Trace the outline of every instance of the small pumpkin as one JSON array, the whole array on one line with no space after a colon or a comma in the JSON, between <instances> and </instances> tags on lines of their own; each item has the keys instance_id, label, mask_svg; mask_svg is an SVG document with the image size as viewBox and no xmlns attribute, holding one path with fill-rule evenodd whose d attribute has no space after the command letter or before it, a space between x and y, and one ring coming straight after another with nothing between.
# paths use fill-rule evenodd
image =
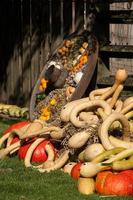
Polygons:
<instances>
[{"instance_id":1,"label":"small pumpkin","mask_svg":"<svg viewBox=\"0 0 133 200\"><path fill-rule=\"evenodd\" d=\"M110 195L133 195L133 170L126 170L118 173L114 173L110 171L106 171L98 173L97 177L96 178L96 191L101 194Z\"/></svg>"},{"instance_id":2,"label":"small pumpkin","mask_svg":"<svg viewBox=\"0 0 133 200\"><path fill-rule=\"evenodd\" d=\"M31 122L29 121L22 121L11 125L5 130L4 134L5 134L12 131L14 129L19 129L25 126L26 125L27 125ZM13 144L18 141L19 141L19 137L18 136L14 136L14 137L11 142L11 144Z\"/></svg>"},{"instance_id":3,"label":"small pumpkin","mask_svg":"<svg viewBox=\"0 0 133 200\"><path fill-rule=\"evenodd\" d=\"M22 121L11 125L5 130L4 134L5 134L12 131L13 129L17 129L21 128L26 125L30 123L30 121Z\"/></svg>"},{"instance_id":4,"label":"small pumpkin","mask_svg":"<svg viewBox=\"0 0 133 200\"><path fill-rule=\"evenodd\" d=\"M72 167L71 172L71 177L76 180L78 180L78 179L80 176L80 168L82 163L80 162L78 163L77 163Z\"/></svg>"},{"instance_id":5,"label":"small pumpkin","mask_svg":"<svg viewBox=\"0 0 133 200\"><path fill-rule=\"evenodd\" d=\"M56 157L56 152L54 147L52 143L51 143L47 140L45 140L39 144L35 149L32 156L31 161L34 162L45 162L47 159L47 154L45 150L46 143L47 144L49 143L51 146L55 154ZM18 152L19 159L22 160L24 159L28 150L32 143L33 142L28 142L28 143L20 147L19 151Z\"/></svg>"}]
</instances>

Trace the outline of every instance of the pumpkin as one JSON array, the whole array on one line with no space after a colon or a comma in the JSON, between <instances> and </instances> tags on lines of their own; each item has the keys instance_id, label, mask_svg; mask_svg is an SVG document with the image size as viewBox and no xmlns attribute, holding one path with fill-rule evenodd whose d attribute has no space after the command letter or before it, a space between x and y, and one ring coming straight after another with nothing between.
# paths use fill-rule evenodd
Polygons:
<instances>
[{"instance_id":1,"label":"pumpkin","mask_svg":"<svg viewBox=\"0 0 133 200\"><path fill-rule=\"evenodd\" d=\"M11 125L5 130L4 134L5 134L12 131L14 129L19 129L30 123L30 121L22 121ZM18 136L14 136L13 140L12 138L11 144L13 144L18 141L19 141L19 137Z\"/></svg>"},{"instance_id":2,"label":"pumpkin","mask_svg":"<svg viewBox=\"0 0 133 200\"><path fill-rule=\"evenodd\" d=\"M96 178L96 191L101 194L112 195L133 195L133 170L126 170L118 173L114 173L110 171L106 171L98 173L97 177Z\"/></svg>"},{"instance_id":3,"label":"pumpkin","mask_svg":"<svg viewBox=\"0 0 133 200\"><path fill-rule=\"evenodd\" d=\"M22 121L11 125L5 130L4 134L5 134L12 131L13 129L17 129L21 128L26 125L30 123L30 121Z\"/></svg>"},{"instance_id":4,"label":"pumpkin","mask_svg":"<svg viewBox=\"0 0 133 200\"><path fill-rule=\"evenodd\" d=\"M93 194L95 190L95 182L93 178L87 178L79 177L78 182L78 186L77 184L78 188L78 191L81 193L86 195Z\"/></svg>"},{"instance_id":5,"label":"pumpkin","mask_svg":"<svg viewBox=\"0 0 133 200\"><path fill-rule=\"evenodd\" d=\"M47 153L45 152L45 148L46 144L47 144L49 143L53 149L53 150L56 155L55 150L55 149L53 145L47 140L45 140L39 144L35 149L32 156L31 161L34 162L45 162L47 159ZM33 142L30 142L26 144L22 146L21 146L18 152L19 159L22 160L24 159L26 154L28 150L28 149L32 143Z\"/></svg>"},{"instance_id":6,"label":"pumpkin","mask_svg":"<svg viewBox=\"0 0 133 200\"><path fill-rule=\"evenodd\" d=\"M19 137L17 136L15 136L12 140L10 144L11 145L19 141Z\"/></svg>"},{"instance_id":7,"label":"pumpkin","mask_svg":"<svg viewBox=\"0 0 133 200\"><path fill-rule=\"evenodd\" d=\"M76 163L72 168L71 173L71 177L76 180L80 177L80 168L82 163L78 162L80 163Z\"/></svg>"}]
</instances>

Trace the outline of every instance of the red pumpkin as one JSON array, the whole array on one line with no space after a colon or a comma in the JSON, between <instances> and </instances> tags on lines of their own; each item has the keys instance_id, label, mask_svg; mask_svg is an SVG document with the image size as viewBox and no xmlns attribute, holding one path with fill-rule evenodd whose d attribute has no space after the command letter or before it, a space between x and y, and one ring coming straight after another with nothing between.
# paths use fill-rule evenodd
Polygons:
<instances>
[{"instance_id":1,"label":"red pumpkin","mask_svg":"<svg viewBox=\"0 0 133 200\"><path fill-rule=\"evenodd\" d=\"M20 160L23 160L24 159L28 149L31 145L33 143L28 143L23 145L19 148L18 155Z\"/></svg>"},{"instance_id":2,"label":"red pumpkin","mask_svg":"<svg viewBox=\"0 0 133 200\"><path fill-rule=\"evenodd\" d=\"M101 194L112 195L133 195L133 170L126 170L118 173L114 173L110 171L106 171L98 173L97 177L96 178L96 191Z\"/></svg>"},{"instance_id":3,"label":"red pumpkin","mask_svg":"<svg viewBox=\"0 0 133 200\"><path fill-rule=\"evenodd\" d=\"M56 154L54 146L47 140L45 140L39 144L35 149L33 152L31 160L33 162L45 162L47 159L47 154L45 150L46 143L47 144L49 143L53 150L55 154ZM30 147L32 143L30 143L32 142L28 143L20 147L18 154L20 160L23 160L25 157L29 147Z\"/></svg>"},{"instance_id":4,"label":"red pumpkin","mask_svg":"<svg viewBox=\"0 0 133 200\"><path fill-rule=\"evenodd\" d=\"M13 129L17 129L21 128L26 125L30 123L30 121L21 121L23 122L19 122L11 125L5 130L4 134L5 134L12 131Z\"/></svg>"},{"instance_id":5,"label":"red pumpkin","mask_svg":"<svg viewBox=\"0 0 133 200\"><path fill-rule=\"evenodd\" d=\"M21 128L26 125L30 123L30 121L21 121L23 122L19 122L11 125L5 130L4 134L5 134L12 131L13 129L17 129ZM19 137L18 136L14 136L13 141L12 139L11 144L13 144L18 141L19 141Z\"/></svg>"},{"instance_id":6,"label":"red pumpkin","mask_svg":"<svg viewBox=\"0 0 133 200\"><path fill-rule=\"evenodd\" d=\"M80 177L80 168L82 163L78 162L80 163L76 163L73 167L71 171L71 177L76 180Z\"/></svg>"},{"instance_id":7,"label":"red pumpkin","mask_svg":"<svg viewBox=\"0 0 133 200\"><path fill-rule=\"evenodd\" d=\"M126 174L130 176L131 177L133 177L133 170L130 169L128 170L121 171L122 174Z\"/></svg>"},{"instance_id":8,"label":"red pumpkin","mask_svg":"<svg viewBox=\"0 0 133 200\"><path fill-rule=\"evenodd\" d=\"M19 137L17 136L15 136L12 140L10 144L10 145L15 143L19 141Z\"/></svg>"}]
</instances>

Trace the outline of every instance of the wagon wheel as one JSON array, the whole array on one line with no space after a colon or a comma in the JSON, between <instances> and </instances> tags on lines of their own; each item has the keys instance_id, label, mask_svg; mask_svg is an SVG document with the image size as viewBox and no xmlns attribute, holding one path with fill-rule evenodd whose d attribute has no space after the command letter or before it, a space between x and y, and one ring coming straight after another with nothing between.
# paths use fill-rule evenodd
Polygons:
<instances>
[{"instance_id":1,"label":"wagon wheel","mask_svg":"<svg viewBox=\"0 0 133 200\"><path fill-rule=\"evenodd\" d=\"M85 69L84 75L81 80L76 89L73 95L72 96L71 101L74 100L81 98L84 94L86 90L89 85L95 70L97 62L98 56L98 44L97 42L97 47L96 52L91 55L87 64L86 71Z\"/></svg>"},{"instance_id":2,"label":"wagon wheel","mask_svg":"<svg viewBox=\"0 0 133 200\"><path fill-rule=\"evenodd\" d=\"M55 62L59 66L57 67L61 67L60 77L58 78L53 77L54 81L57 81L53 84L56 86L49 91L47 95L52 91L54 91L54 89L61 88L65 88L69 85L69 81L67 81L71 75L70 69L67 68L72 64L74 59L77 59L78 55L77 52L83 41L86 41L83 43L87 45L88 37L85 32L85 36L84 37L84 33L81 35L73 35L69 37L67 37L67 41L71 41L72 45L72 47L70 47L70 52L68 56L68 66L66 69L65 64L62 64L62 57L60 57L58 51L63 45L66 41L65 39L60 46L59 46L46 63L35 85L31 96L30 107L30 119L33 120L35 119L34 112L36 105L37 95L39 94L43 94L46 90L45 88L42 93L39 90L39 86L42 79L43 78L45 78L48 73L48 68L49 70L51 66L51 63ZM89 34L89 39L90 43L88 42L89 49L88 46L86 49L82 48L81 49L81 50L85 51L78 56L80 57L87 54L88 58L87 62L83 65L83 71L81 68L80 71L82 71L82 76L80 80L76 85L75 90L70 99L68 100L70 101L81 98L86 90L90 82L92 77L95 70L96 65L98 56L98 44L97 39L93 36ZM58 83L60 78L63 80L64 77L65 82L61 82L63 83L60 87ZM72 77L72 86L75 84ZM58 68L57 70L57 75L58 73ZM66 71L64 72L62 74L62 71ZM79 41L80 45L78 43Z\"/></svg>"}]
</instances>

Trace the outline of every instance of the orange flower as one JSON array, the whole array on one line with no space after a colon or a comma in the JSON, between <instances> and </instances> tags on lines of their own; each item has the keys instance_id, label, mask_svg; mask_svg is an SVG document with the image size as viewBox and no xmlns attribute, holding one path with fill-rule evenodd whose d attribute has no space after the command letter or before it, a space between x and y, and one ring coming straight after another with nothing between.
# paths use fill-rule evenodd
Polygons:
<instances>
[{"instance_id":1,"label":"orange flower","mask_svg":"<svg viewBox=\"0 0 133 200\"><path fill-rule=\"evenodd\" d=\"M83 64L87 63L88 59L88 57L89 56L85 55L80 58L80 62Z\"/></svg>"},{"instance_id":2,"label":"orange flower","mask_svg":"<svg viewBox=\"0 0 133 200\"><path fill-rule=\"evenodd\" d=\"M45 121L49 120L51 118L49 116L45 117L46 116L40 116L39 119Z\"/></svg>"},{"instance_id":3,"label":"orange flower","mask_svg":"<svg viewBox=\"0 0 133 200\"><path fill-rule=\"evenodd\" d=\"M43 78L42 78L40 82L39 90L42 91L47 88L48 80L47 80Z\"/></svg>"},{"instance_id":4,"label":"orange flower","mask_svg":"<svg viewBox=\"0 0 133 200\"><path fill-rule=\"evenodd\" d=\"M46 107L42 109L41 110L42 115L45 115L46 116L50 114L50 112L48 108L49 107Z\"/></svg>"},{"instance_id":5,"label":"orange flower","mask_svg":"<svg viewBox=\"0 0 133 200\"><path fill-rule=\"evenodd\" d=\"M84 58L84 63L87 63L88 61L88 57L86 55Z\"/></svg>"},{"instance_id":6,"label":"orange flower","mask_svg":"<svg viewBox=\"0 0 133 200\"><path fill-rule=\"evenodd\" d=\"M39 87L39 91L43 91L43 88L41 84Z\"/></svg>"},{"instance_id":7,"label":"orange flower","mask_svg":"<svg viewBox=\"0 0 133 200\"><path fill-rule=\"evenodd\" d=\"M39 119L45 120L46 121L50 119L51 112L49 111L48 107L41 109L41 115Z\"/></svg>"},{"instance_id":8,"label":"orange flower","mask_svg":"<svg viewBox=\"0 0 133 200\"><path fill-rule=\"evenodd\" d=\"M57 102L56 99L52 99L50 102L50 105L54 106Z\"/></svg>"}]
</instances>

